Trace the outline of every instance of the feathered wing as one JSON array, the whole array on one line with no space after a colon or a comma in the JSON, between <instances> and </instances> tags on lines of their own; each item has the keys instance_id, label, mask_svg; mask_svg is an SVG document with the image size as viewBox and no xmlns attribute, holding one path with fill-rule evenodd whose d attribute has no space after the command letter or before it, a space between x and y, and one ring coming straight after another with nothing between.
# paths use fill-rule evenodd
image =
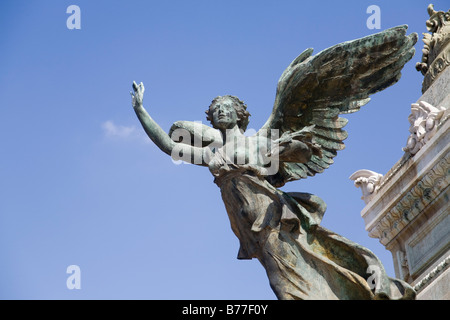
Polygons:
<instances>
[{"instance_id":1,"label":"feathered wing","mask_svg":"<svg viewBox=\"0 0 450 320\"><path fill-rule=\"evenodd\" d=\"M413 57L415 51L413 47L417 40L417 33L406 36L407 25L397 27L359 39L342 43L334 46L311 57L313 49L307 49L290 64L279 79L274 107L271 115L259 133L263 132L269 129L278 129L280 136L288 131L295 132L310 126L314 126L309 130L314 134L315 142L319 147L322 155L314 154L308 163L285 162L280 164L279 172L275 175L268 177L269 182L276 186L281 186L290 181L305 178L322 172L332 164L338 150L342 150L344 146L343 140L347 139L347 132L342 129L347 123L347 119L339 117L340 114L351 113L357 111L370 100L369 96L394 84L400 79L403 66Z\"/></svg>"}]
</instances>

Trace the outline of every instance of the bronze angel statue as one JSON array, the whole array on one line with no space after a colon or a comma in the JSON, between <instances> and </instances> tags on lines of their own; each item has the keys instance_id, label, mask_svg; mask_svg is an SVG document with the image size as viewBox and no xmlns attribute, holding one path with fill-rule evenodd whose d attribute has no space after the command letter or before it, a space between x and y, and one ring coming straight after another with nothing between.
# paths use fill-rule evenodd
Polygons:
<instances>
[{"instance_id":1,"label":"bronze angel statue","mask_svg":"<svg viewBox=\"0 0 450 320\"><path fill-rule=\"evenodd\" d=\"M287 182L306 178L322 172L332 164L338 150L342 150L348 133L342 129L348 121L338 115L357 111L370 100L369 96L394 84L400 79L402 67L413 57L417 34L406 35L407 26L400 26L359 39L342 43L312 55L313 49L304 50L284 71L278 82L273 110L265 125L253 136L243 135L248 124L249 113L241 99L229 95L216 97L206 112L212 127L195 122L179 121L174 123L168 134L152 119L143 106L144 85L133 82L132 105L147 135L161 150L176 159L208 167L221 193L233 231L240 241L238 259L258 259L266 270L271 287L278 299L415 299L415 291L407 283L387 276L379 259L369 250L319 225L327 207L320 198L312 194L296 192L284 192L278 189Z\"/></svg>"}]
</instances>

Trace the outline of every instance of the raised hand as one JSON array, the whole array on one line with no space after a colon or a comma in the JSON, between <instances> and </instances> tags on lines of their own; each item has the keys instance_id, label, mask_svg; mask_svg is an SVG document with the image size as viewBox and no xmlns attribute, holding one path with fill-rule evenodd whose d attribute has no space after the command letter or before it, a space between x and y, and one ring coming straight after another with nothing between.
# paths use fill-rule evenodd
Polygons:
<instances>
[{"instance_id":1,"label":"raised hand","mask_svg":"<svg viewBox=\"0 0 450 320\"><path fill-rule=\"evenodd\" d=\"M130 93L132 97L132 104L134 108L141 107L143 106L143 97L145 89L143 84L142 82L138 85L134 80L132 85L133 91L130 91Z\"/></svg>"}]
</instances>

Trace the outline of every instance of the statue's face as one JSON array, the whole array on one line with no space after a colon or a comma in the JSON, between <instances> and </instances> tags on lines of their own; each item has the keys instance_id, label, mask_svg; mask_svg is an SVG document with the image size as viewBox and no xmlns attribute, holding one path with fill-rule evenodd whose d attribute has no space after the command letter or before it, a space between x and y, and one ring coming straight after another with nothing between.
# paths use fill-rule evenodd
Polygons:
<instances>
[{"instance_id":1,"label":"statue's face","mask_svg":"<svg viewBox=\"0 0 450 320\"><path fill-rule=\"evenodd\" d=\"M230 129L234 127L237 123L237 114L235 109L233 106L233 101L230 99L221 99L215 103L210 106L210 112L213 126L219 129Z\"/></svg>"}]
</instances>

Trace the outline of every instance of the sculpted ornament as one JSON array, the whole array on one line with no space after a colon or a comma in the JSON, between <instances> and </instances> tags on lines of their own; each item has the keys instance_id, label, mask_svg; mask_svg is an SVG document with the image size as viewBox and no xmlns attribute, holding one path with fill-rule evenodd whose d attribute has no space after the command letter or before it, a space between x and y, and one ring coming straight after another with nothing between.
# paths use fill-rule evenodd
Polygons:
<instances>
[{"instance_id":1,"label":"sculpted ornament","mask_svg":"<svg viewBox=\"0 0 450 320\"><path fill-rule=\"evenodd\" d=\"M361 198L367 204L371 200L373 196L377 191L383 177L383 175L369 170L363 169L357 171L350 176L350 179L354 181L355 186L362 189L363 194Z\"/></svg>"},{"instance_id":2,"label":"sculpted ornament","mask_svg":"<svg viewBox=\"0 0 450 320\"><path fill-rule=\"evenodd\" d=\"M424 75L422 90L423 94L427 90L436 78L441 74L444 69L450 65L450 9L446 12L442 11L435 11L433 4L430 4L427 9L430 18L426 22L427 30L432 33L423 33L424 38L423 39L424 44L422 60L416 64L416 69Z\"/></svg>"},{"instance_id":3,"label":"sculpted ornament","mask_svg":"<svg viewBox=\"0 0 450 320\"><path fill-rule=\"evenodd\" d=\"M133 82L132 103L137 116L150 139L164 152L175 159L207 167L213 176L215 184L219 187L232 229L240 243L237 259L258 259L266 270L270 285L278 299L415 299L415 291L406 282L388 277L379 259L369 250L321 226L321 221L326 209L325 202L315 195L303 192L284 192L277 188L290 181L308 178L322 172L331 165L338 151L343 149L347 133L343 128L348 121L338 115L357 111L370 100L369 96L394 84L400 79L403 66L413 57L417 34L406 35L407 26L399 26L367 37L339 44L313 55L313 49L307 49L296 58L282 74L278 82L274 106L270 118L254 136L244 136L250 115L244 102L234 96L227 95L214 98L206 112L212 127L189 121L176 121L168 134L153 120L143 106L144 85Z\"/></svg>"},{"instance_id":4,"label":"sculpted ornament","mask_svg":"<svg viewBox=\"0 0 450 320\"><path fill-rule=\"evenodd\" d=\"M425 101L421 101L418 103L411 104L411 114L408 118L411 125L408 131L412 134L408 138L406 147L403 148L403 151L408 152L413 155L417 153L434 135L440 122L448 112L445 107L435 107Z\"/></svg>"}]
</instances>

